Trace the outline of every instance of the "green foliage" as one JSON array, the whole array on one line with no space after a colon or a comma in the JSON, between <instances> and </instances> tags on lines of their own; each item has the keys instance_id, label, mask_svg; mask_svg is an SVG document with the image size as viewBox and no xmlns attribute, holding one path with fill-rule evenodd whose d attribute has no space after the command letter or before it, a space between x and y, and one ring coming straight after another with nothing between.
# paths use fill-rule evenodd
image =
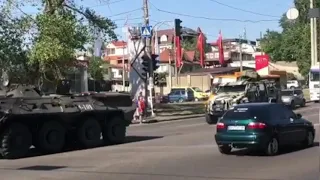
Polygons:
<instances>
[{"instance_id":1,"label":"green foliage","mask_svg":"<svg viewBox=\"0 0 320 180\"><path fill-rule=\"evenodd\" d=\"M196 58L199 58L200 56L199 52L197 48L197 38L199 37L186 37L188 38L184 38L181 45L182 45L182 48L186 51L196 51L195 54ZM206 43L206 40L204 41L205 53L210 52L212 51L210 50L212 50L210 45ZM205 39L207 39L206 37Z\"/></svg>"},{"instance_id":2,"label":"green foliage","mask_svg":"<svg viewBox=\"0 0 320 180\"><path fill-rule=\"evenodd\" d=\"M286 18L285 13L279 21L279 25L283 28L282 32L277 32L268 30L264 36L261 41L261 46L263 51L270 55L272 61L296 61L300 71L303 75L307 75L310 64L311 55L310 48L310 20L308 17L308 12L310 4L310 0L295 0L294 2L296 7L299 11L299 17L295 20L291 21ZM319 7L320 3L320 0L316 0L316 4L315 7Z\"/></svg>"},{"instance_id":3,"label":"green foliage","mask_svg":"<svg viewBox=\"0 0 320 180\"><path fill-rule=\"evenodd\" d=\"M68 71L74 66L75 57L77 51L86 50L85 45L92 43L98 33L102 34L102 38L106 41L114 40L118 39L114 31L116 27L115 23L111 20L101 16L91 9L79 5L73 0L30 0L21 2L17 0L9 0L0 6L0 61L0 68L5 67L13 72L21 72L15 74L20 74L24 77L28 77L39 82L45 79L54 81L65 76ZM42 11L33 17L27 14L22 11L23 7L30 5L37 7ZM91 63L90 68L96 78L100 79L102 77L97 62ZM15 8L23 14L21 19L13 19L10 13ZM31 35L29 46L24 46L26 34ZM33 79L25 73L32 73Z\"/></svg>"},{"instance_id":4,"label":"green foliage","mask_svg":"<svg viewBox=\"0 0 320 180\"><path fill-rule=\"evenodd\" d=\"M92 57L90 60L89 64L88 71L89 72L91 77L96 80L103 80L104 68L105 66L103 65L107 62L105 62L99 57Z\"/></svg>"}]
</instances>

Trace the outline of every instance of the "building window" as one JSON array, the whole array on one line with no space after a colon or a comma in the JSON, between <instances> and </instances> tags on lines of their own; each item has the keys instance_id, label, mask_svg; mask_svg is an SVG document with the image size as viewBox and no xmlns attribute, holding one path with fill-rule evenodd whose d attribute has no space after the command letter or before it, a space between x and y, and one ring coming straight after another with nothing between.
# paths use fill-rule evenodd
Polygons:
<instances>
[{"instance_id":1,"label":"building window","mask_svg":"<svg viewBox=\"0 0 320 180\"><path fill-rule=\"evenodd\" d=\"M123 71L121 70L119 70L119 76L122 76L123 75Z\"/></svg>"},{"instance_id":2,"label":"building window","mask_svg":"<svg viewBox=\"0 0 320 180\"><path fill-rule=\"evenodd\" d=\"M115 54L115 48L107 48L107 55Z\"/></svg>"}]
</instances>

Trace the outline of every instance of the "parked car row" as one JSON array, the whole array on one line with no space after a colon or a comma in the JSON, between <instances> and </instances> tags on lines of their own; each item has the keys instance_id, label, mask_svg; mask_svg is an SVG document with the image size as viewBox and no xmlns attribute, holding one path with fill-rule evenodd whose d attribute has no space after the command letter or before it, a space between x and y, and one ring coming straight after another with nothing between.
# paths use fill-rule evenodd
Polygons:
<instances>
[{"instance_id":1,"label":"parked car row","mask_svg":"<svg viewBox=\"0 0 320 180\"><path fill-rule=\"evenodd\" d=\"M209 96L208 93L203 92L200 88L196 87L172 87L170 93L166 95L161 97L161 102L164 103L184 102L195 101L200 101L207 100Z\"/></svg>"}]
</instances>

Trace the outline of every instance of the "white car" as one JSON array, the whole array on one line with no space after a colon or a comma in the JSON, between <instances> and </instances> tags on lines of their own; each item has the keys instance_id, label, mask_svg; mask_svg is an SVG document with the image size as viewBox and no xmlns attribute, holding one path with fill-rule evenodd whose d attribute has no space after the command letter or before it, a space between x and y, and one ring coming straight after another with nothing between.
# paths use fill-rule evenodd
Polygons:
<instances>
[{"instance_id":1,"label":"white car","mask_svg":"<svg viewBox=\"0 0 320 180\"><path fill-rule=\"evenodd\" d=\"M287 89L293 89L301 87L300 86L300 85L299 81L295 80L289 80L291 81L287 81Z\"/></svg>"}]
</instances>

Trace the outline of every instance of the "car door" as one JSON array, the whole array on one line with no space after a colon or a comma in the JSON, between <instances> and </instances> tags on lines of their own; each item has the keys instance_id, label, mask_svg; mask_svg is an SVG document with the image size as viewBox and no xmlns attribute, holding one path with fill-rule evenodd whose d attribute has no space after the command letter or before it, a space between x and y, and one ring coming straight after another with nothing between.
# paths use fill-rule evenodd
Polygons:
<instances>
[{"instance_id":1,"label":"car door","mask_svg":"<svg viewBox=\"0 0 320 180\"><path fill-rule=\"evenodd\" d=\"M290 138L290 134L291 130L289 126L288 125L290 120L286 117L288 116L286 112L284 111L286 110L284 106L279 104L275 104L273 107L272 114L274 114L272 118L273 120L273 126L275 127L274 132L278 134L279 142L283 145L289 144Z\"/></svg>"},{"instance_id":2,"label":"car door","mask_svg":"<svg viewBox=\"0 0 320 180\"><path fill-rule=\"evenodd\" d=\"M172 89L169 96L169 102L173 102L177 101L180 97L180 91L177 89Z\"/></svg>"},{"instance_id":3,"label":"car door","mask_svg":"<svg viewBox=\"0 0 320 180\"><path fill-rule=\"evenodd\" d=\"M302 120L297 118L296 114L290 109L286 107L284 107L284 111L286 115L286 120L284 121L288 123L285 126L287 130L287 136L288 134L287 141L288 143L292 144L302 141L304 137L303 135L304 135L303 122Z\"/></svg>"},{"instance_id":4,"label":"car door","mask_svg":"<svg viewBox=\"0 0 320 180\"><path fill-rule=\"evenodd\" d=\"M294 90L294 94L296 97L297 101L299 104L300 106L303 102L304 96L302 91L300 90Z\"/></svg>"}]
</instances>

